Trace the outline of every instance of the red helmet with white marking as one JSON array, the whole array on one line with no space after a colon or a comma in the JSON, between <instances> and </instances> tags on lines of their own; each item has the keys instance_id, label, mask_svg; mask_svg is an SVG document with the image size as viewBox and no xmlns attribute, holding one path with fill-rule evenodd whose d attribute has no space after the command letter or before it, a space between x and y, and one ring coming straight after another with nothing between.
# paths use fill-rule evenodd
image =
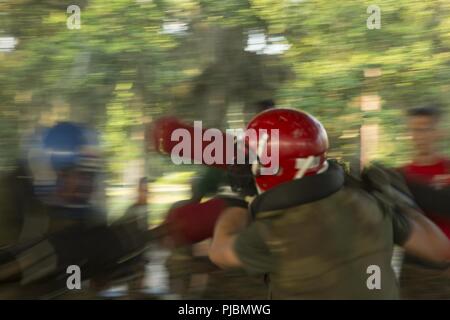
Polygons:
<instances>
[{"instance_id":1,"label":"red helmet with white marking","mask_svg":"<svg viewBox=\"0 0 450 320\"><path fill-rule=\"evenodd\" d=\"M247 127L247 132L252 128L257 136L257 145L250 145L250 149L257 154L258 161L254 162L252 169L259 191L264 192L282 183L319 173L327 168L326 155L329 146L327 134L323 126L316 118L305 112L292 109L272 109L259 114L251 120Z\"/></svg>"}]
</instances>

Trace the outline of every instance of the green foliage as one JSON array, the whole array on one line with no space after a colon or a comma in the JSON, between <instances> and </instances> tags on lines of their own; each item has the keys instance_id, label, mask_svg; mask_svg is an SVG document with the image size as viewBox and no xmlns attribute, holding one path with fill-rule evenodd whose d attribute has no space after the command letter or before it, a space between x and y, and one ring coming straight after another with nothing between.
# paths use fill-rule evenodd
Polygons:
<instances>
[{"instance_id":1,"label":"green foliage","mask_svg":"<svg viewBox=\"0 0 450 320\"><path fill-rule=\"evenodd\" d=\"M92 124L102 130L111 176L116 180L128 159L144 157L143 142L132 137L143 130L143 124L161 115L175 113L188 119L204 119L208 124L224 127L227 110L233 105L250 105L260 98L275 97L279 105L304 109L314 114L327 126L332 142L332 154L344 158L358 157L358 129L367 119L360 110L358 100L363 94L379 94L382 98L382 111L370 116L384 127L379 157L390 164L397 164L405 160L404 129L400 118L404 109L419 103L436 102L448 109L450 98L450 3L445 0L426 1L412 0L380 0L375 3L381 8L381 30L369 30L366 26L368 1L223 0L86 0L76 2L81 8L81 30L68 30L66 25L68 1L8 0L0 2L0 36L13 36L19 41L14 51L0 53L0 123L2 152L0 165L3 170L17 154L19 138L23 131L38 123L45 124L61 117L67 117ZM248 33L257 30L269 36L284 36L291 48L277 57L245 52ZM156 158L149 159L148 170L161 173L169 162ZM376 78L364 78L364 69L379 68L383 74ZM69 105L69 112L61 114L61 104ZM397 139L388 139L394 133Z\"/></svg>"}]
</instances>

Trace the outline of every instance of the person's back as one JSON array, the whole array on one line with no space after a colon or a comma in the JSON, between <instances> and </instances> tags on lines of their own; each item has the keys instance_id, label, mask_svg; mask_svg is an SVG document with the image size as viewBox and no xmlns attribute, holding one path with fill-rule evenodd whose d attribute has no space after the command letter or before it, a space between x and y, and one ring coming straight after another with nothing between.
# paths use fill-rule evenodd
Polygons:
<instances>
[{"instance_id":1,"label":"person's back","mask_svg":"<svg viewBox=\"0 0 450 320\"><path fill-rule=\"evenodd\" d=\"M376 201L363 191L348 187L345 187L330 196L321 200L269 213L263 218L258 220L265 242L275 259L274 272L270 274L272 298L277 299L392 299L397 298L397 288L394 273L390 265L393 247L393 234L392 219L381 211ZM367 285L368 268L373 265L381 269L381 289L370 290ZM259 215L263 217L264 213L260 211Z\"/></svg>"},{"instance_id":2,"label":"person's back","mask_svg":"<svg viewBox=\"0 0 450 320\"><path fill-rule=\"evenodd\" d=\"M272 298L277 299L393 299L398 298L396 279L391 264L394 243L403 247L407 252L445 266L450 262L450 244L444 234L430 221L420 214L400 175L378 165L373 165L363 171L360 177L345 176L344 170L338 163L327 159L328 139L325 130L318 120L305 112L289 109L279 109L264 112L254 118L247 128L261 133L259 140L249 144L251 149L259 155L264 155L263 145L271 155L278 154L278 161L273 161L274 169L269 168L270 162L252 162L252 172L259 195L251 202L249 212L241 208L232 208L222 213L216 223L209 253L210 260L221 268L242 268L252 274L269 274Z\"/></svg>"}]
</instances>

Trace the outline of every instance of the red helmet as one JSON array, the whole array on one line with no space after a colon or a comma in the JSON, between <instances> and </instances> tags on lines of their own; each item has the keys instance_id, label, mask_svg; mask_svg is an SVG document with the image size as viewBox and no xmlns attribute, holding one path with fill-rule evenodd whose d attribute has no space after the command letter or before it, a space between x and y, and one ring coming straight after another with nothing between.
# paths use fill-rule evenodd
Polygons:
<instances>
[{"instance_id":1,"label":"red helmet","mask_svg":"<svg viewBox=\"0 0 450 320\"><path fill-rule=\"evenodd\" d=\"M257 153L259 159L261 159L261 153L266 154L270 161L274 161L275 154L278 148L278 166L277 170L270 174L261 174L263 167L273 166L272 162L268 164L259 160L253 165L252 169L258 188L262 192L272 188L282 183L309 175L315 174L326 167L326 153L329 146L327 134L322 124L312 116L305 112L292 109L283 109L279 108L266 111L259 114L252 119L247 127L247 130L252 129L256 131L258 146L250 146L250 149ZM276 132L272 129L278 129L278 137Z\"/></svg>"}]
</instances>

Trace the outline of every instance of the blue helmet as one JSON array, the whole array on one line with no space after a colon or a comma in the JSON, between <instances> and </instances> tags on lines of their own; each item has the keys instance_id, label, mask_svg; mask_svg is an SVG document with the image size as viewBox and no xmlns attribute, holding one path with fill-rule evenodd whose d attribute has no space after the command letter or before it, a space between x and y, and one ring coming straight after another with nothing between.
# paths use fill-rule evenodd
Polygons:
<instances>
[{"instance_id":1,"label":"blue helmet","mask_svg":"<svg viewBox=\"0 0 450 320\"><path fill-rule=\"evenodd\" d=\"M56 170L61 170L73 167L79 167L86 170L91 166L93 170L95 167L89 158L95 159L96 148L98 144L97 138L93 132L82 126L74 123L66 122L62 122L49 129L43 138L42 144L44 149L49 155L52 167Z\"/></svg>"},{"instance_id":2,"label":"blue helmet","mask_svg":"<svg viewBox=\"0 0 450 320\"><path fill-rule=\"evenodd\" d=\"M75 169L94 172L100 169L99 145L97 137L94 131L87 128L80 124L69 122L61 122L50 128L41 130L32 138L26 151L27 165L30 170L35 188L38 193L49 193L56 185L58 172L67 169Z\"/></svg>"}]
</instances>

